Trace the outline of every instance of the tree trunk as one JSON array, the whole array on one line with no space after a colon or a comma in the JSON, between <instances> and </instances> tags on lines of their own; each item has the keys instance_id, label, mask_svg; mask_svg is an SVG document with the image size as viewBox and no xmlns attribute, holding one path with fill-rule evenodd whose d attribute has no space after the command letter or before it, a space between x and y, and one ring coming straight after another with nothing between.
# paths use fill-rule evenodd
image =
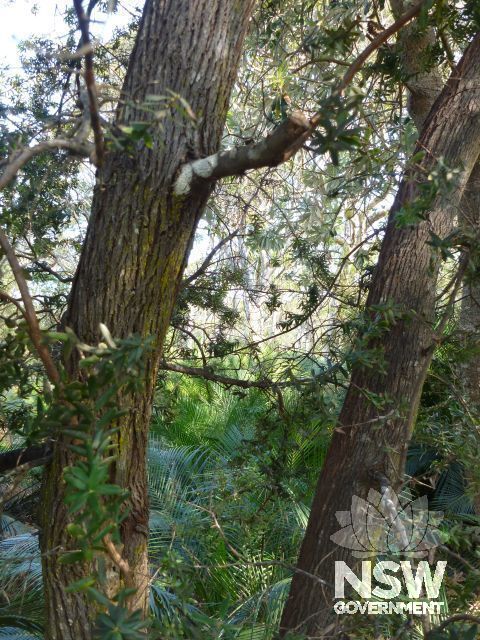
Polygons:
<instances>
[{"instance_id":1,"label":"tree trunk","mask_svg":"<svg viewBox=\"0 0 480 640\"><path fill-rule=\"evenodd\" d=\"M146 471L147 434L158 363L194 232L211 190L209 183L204 182L188 195L175 195L172 186L180 166L193 156L201 157L217 152L223 130L230 94L235 78L254 0L147 0L126 76L116 119L117 125L149 120L153 117L141 107L148 95L168 95L171 90L187 101L198 118L196 123L189 122L174 110L158 124L153 124L153 149L140 144L133 156L117 151L109 152L97 179L87 234L73 286L64 324L72 328L83 342L96 344L99 340L99 323L104 322L116 338L137 334L155 337L155 351L147 364L144 394L129 401L129 412L122 422L114 471L115 482L130 490L130 514L122 524L123 557L129 562L137 588L136 607L147 609L149 576L147 556L148 514ZM63 501L64 487L62 471L72 458L61 440L45 476L42 507L43 511L42 549L47 612L47 640L79 640L91 638L91 623L96 611L80 595L66 592L67 585L88 573L88 567L60 564L58 549L68 548L69 542L65 529L68 518ZM119 578L112 578L112 592L121 586Z\"/></svg>"},{"instance_id":2,"label":"tree trunk","mask_svg":"<svg viewBox=\"0 0 480 640\"><path fill-rule=\"evenodd\" d=\"M425 69L431 50L435 46L436 35L433 27L419 26L416 20L403 28L399 34L396 47L400 59L402 74L405 78L405 84L408 90L408 112L415 124L420 136L428 115L435 101L442 91L444 83L440 69L436 66ZM392 12L397 20L404 13L406 9L404 0L390 0Z\"/></svg>"},{"instance_id":3,"label":"tree trunk","mask_svg":"<svg viewBox=\"0 0 480 640\"><path fill-rule=\"evenodd\" d=\"M461 203L460 221L463 229L468 232L470 237L474 237L479 234L480 220L480 162L475 168L465 191L465 195ZM467 337L474 335L477 342L480 328L480 283L477 278L470 282L464 284L460 315L460 327ZM473 414L477 416L480 414L480 357L475 355L462 365L461 370L462 384L467 404L472 410Z\"/></svg>"},{"instance_id":4,"label":"tree trunk","mask_svg":"<svg viewBox=\"0 0 480 640\"><path fill-rule=\"evenodd\" d=\"M420 133L425 120L436 98L440 94L443 84L441 72L436 66L424 72L425 61L430 49L435 43L435 33L433 28L419 29L415 21L400 32L398 42L403 73L407 78L406 82L409 93L408 110ZM477 162L470 176L461 201L459 215L459 224L470 237L474 238L480 227L480 162ZM460 328L464 333L467 341L480 331L480 281L476 279L464 284L459 323ZM459 367L461 391L474 418L480 416L480 357L474 355ZM476 513L480 515L480 491L471 469L467 469L467 476L475 487L474 502ZM391 0L392 11L397 19L405 11L404 0Z\"/></svg>"},{"instance_id":5,"label":"tree trunk","mask_svg":"<svg viewBox=\"0 0 480 640\"><path fill-rule=\"evenodd\" d=\"M335 432L318 484L298 563L299 572L295 573L281 624L281 637L289 631L302 632L308 636L320 637L326 626L335 623L332 609L335 560L343 560L354 570L357 562L348 550L334 544L329 537L341 528L334 517L337 510L349 511L353 495L366 499L370 487L375 487L374 475L381 473L394 488L401 482L406 452L424 381L435 343L433 327L437 276L439 261L429 244L432 232L443 238L450 230L467 181L477 159L480 140L480 34L472 42L431 110L416 150L425 150L426 154L416 170L407 172L390 213L388 225L367 301L367 308L372 318L382 315L372 306L393 303L396 310L402 313L388 330L370 345L383 353L384 368L355 368L339 419L339 427ZM418 199L427 174L438 158L442 158L448 168L463 168L453 189L436 197L428 209L425 220L411 226L397 226L396 218L400 210ZM372 401L372 393L377 401L377 407Z\"/></svg>"},{"instance_id":6,"label":"tree trunk","mask_svg":"<svg viewBox=\"0 0 480 640\"><path fill-rule=\"evenodd\" d=\"M466 341L478 351L478 335L480 331L480 280L476 273L474 279L464 284L459 321L460 329L464 332ZM478 237L480 229L480 161L475 167L473 171L462 201L460 211L460 224L470 238ZM459 367L461 391L465 402L474 420L478 421L480 414L480 354L473 352L470 358ZM473 460L476 450L472 447L471 453L472 457L466 465L466 476L474 491L473 501L476 514L480 516L480 492L478 472L473 468L475 464ZM471 428L474 429L478 448L480 440L480 430L478 423ZM474 251L473 260L478 274L478 257Z\"/></svg>"}]
</instances>

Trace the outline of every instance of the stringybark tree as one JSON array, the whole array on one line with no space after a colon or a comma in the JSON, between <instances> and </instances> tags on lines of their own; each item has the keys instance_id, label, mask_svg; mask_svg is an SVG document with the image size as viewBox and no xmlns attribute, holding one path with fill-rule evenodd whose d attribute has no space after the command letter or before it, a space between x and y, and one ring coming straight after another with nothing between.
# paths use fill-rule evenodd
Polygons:
<instances>
[{"instance_id":1,"label":"stringybark tree","mask_svg":"<svg viewBox=\"0 0 480 640\"><path fill-rule=\"evenodd\" d=\"M326 460L319 479L306 533L298 561L299 572L295 574L281 624L281 636L292 630L317 638L333 624L332 609L335 560L343 560L353 569L357 562L348 550L333 543L329 537L340 528L335 517L336 511L349 511L353 494L365 499L371 487L379 490L386 484L395 488L401 483L405 457L425 377L438 337L433 327L437 276L440 260L429 243L433 234L443 239L451 230L469 177L477 160L480 141L480 38L478 34L465 53L429 114L416 150L425 152L423 159L407 171L391 210L385 236L367 301L367 309L372 320L381 316L381 308L391 306L395 318L385 333L370 344L383 353L383 370L357 367L354 372ZM446 167L461 170L451 190L441 190L423 212L423 220L415 224L397 225L398 216L421 199L429 172L434 169L440 158ZM461 269L452 288L456 292L462 276Z\"/></svg>"},{"instance_id":2,"label":"stringybark tree","mask_svg":"<svg viewBox=\"0 0 480 640\"><path fill-rule=\"evenodd\" d=\"M129 563L137 593L134 606L146 610L149 578L147 560L148 510L146 475L146 447L153 388L162 347L196 225L212 188L211 183L203 181L187 192L175 193L174 184L180 166L193 157L201 157L217 152L224 126L230 94L235 78L254 0L147 0L126 75L115 124L126 124L149 119L142 107L148 94L164 95L171 91L185 99L198 118L195 126L179 118L165 119L153 129L153 146L140 148L133 156L117 151L108 152L98 175L87 234L64 322L84 342L95 345L100 338L99 323L105 323L116 338L131 335L154 336L155 347L147 365L144 393L139 397L122 399L128 414L122 421L113 473L114 481L130 491L128 516L122 524L123 556ZM54 460L46 472L42 502L43 520L42 541L44 578L47 604L46 638L58 640L91 639L91 622L96 613L81 594L66 592L68 584L82 577L82 567L59 564L60 551L69 545L65 530L67 519L62 471L72 458L64 440L55 446ZM112 593L117 590L119 578L112 575ZM70 363L70 374L76 375L75 363Z\"/></svg>"}]
</instances>

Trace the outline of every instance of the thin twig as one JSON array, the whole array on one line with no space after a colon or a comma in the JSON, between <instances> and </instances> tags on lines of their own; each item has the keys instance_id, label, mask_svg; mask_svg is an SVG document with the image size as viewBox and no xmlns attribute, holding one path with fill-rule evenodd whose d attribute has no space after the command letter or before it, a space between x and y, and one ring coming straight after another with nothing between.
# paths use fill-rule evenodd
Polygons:
<instances>
[{"instance_id":1,"label":"thin twig","mask_svg":"<svg viewBox=\"0 0 480 640\"><path fill-rule=\"evenodd\" d=\"M346 87L350 84L357 72L361 69L368 58L385 42L394 34L398 32L403 26L419 14L421 10L426 4L426 0L422 0L418 4L414 5L388 27L384 31L380 32L352 63L344 75L342 80L336 90L338 93L342 93Z\"/></svg>"},{"instance_id":2,"label":"thin twig","mask_svg":"<svg viewBox=\"0 0 480 640\"><path fill-rule=\"evenodd\" d=\"M79 156L88 157L92 151L92 147L86 141L76 138L55 138L55 139L43 141L34 146L25 148L24 150L14 156L6 166L0 178L0 190L5 188L15 177L19 170L32 158L46 151L63 150L68 150Z\"/></svg>"},{"instance_id":3,"label":"thin twig","mask_svg":"<svg viewBox=\"0 0 480 640\"><path fill-rule=\"evenodd\" d=\"M470 614L456 614L443 621L436 629L436 631L441 631L447 627L451 623L459 621L463 621L472 622L480 626L480 617L474 616Z\"/></svg>"},{"instance_id":4,"label":"thin twig","mask_svg":"<svg viewBox=\"0 0 480 640\"><path fill-rule=\"evenodd\" d=\"M107 535L102 539L109 557L119 570L124 580L124 582L127 587L131 587L133 584L132 575L130 567L128 561L124 559L118 551L110 536Z\"/></svg>"},{"instance_id":5,"label":"thin twig","mask_svg":"<svg viewBox=\"0 0 480 640\"><path fill-rule=\"evenodd\" d=\"M466 560L459 554L455 552L447 546L443 545L440 545L436 548L443 551L449 555L454 558L470 571L474 574L479 574L480 572L478 568L477 568Z\"/></svg>"},{"instance_id":6,"label":"thin twig","mask_svg":"<svg viewBox=\"0 0 480 640\"><path fill-rule=\"evenodd\" d=\"M74 7L77 15L82 38L82 47L86 47L85 54L85 71L84 76L88 94L90 118L94 136L96 161L95 163L98 167L102 166L104 159L104 139L99 112L98 99L98 94L95 80L92 50L89 31L90 17L84 12L82 0L73 0Z\"/></svg>"},{"instance_id":7,"label":"thin twig","mask_svg":"<svg viewBox=\"0 0 480 640\"><path fill-rule=\"evenodd\" d=\"M188 336L195 344L198 347L204 368L208 368L208 363L207 358L204 352L202 345L195 335L190 331L180 326L176 326L175 328L182 333Z\"/></svg>"},{"instance_id":8,"label":"thin twig","mask_svg":"<svg viewBox=\"0 0 480 640\"><path fill-rule=\"evenodd\" d=\"M45 368L48 378L53 384L57 384L60 380L60 376L47 345L43 344L41 331L31 295L21 266L9 241L4 231L0 227L0 244L9 263L21 295L24 307L24 314L26 321L29 334L33 344Z\"/></svg>"},{"instance_id":9,"label":"thin twig","mask_svg":"<svg viewBox=\"0 0 480 640\"><path fill-rule=\"evenodd\" d=\"M159 369L184 374L194 377L198 377L230 387L235 386L246 389L255 388L268 390L285 388L300 385L305 385L331 382L334 379L329 377L341 370L340 365L334 365L327 371L321 373L314 377L302 378L292 378L292 380L278 382L268 378L264 378L257 380L246 380L222 375L214 372L210 367L206 368L194 367L172 363L162 360Z\"/></svg>"},{"instance_id":10,"label":"thin twig","mask_svg":"<svg viewBox=\"0 0 480 640\"><path fill-rule=\"evenodd\" d=\"M25 319L25 314L24 310L17 300L16 300L7 294L1 291L0 292L0 300L1 300L9 304L10 304L14 305L17 309L23 316Z\"/></svg>"},{"instance_id":11,"label":"thin twig","mask_svg":"<svg viewBox=\"0 0 480 640\"><path fill-rule=\"evenodd\" d=\"M6 503L10 501L18 493L17 488L31 469L48 463L51 459L51 453L48 456L27 462L20 465L11 470L2 477L2 483L5 483L6 479L10 477L12 478L12 484L0 495L0 515Z\"/></svg>"},{"instance_id":12,"label":"thin twig","mask_svg":"<svg viewBox=\"0 0 480 640\"><path fill-rule=\"evenodd\" d=\"M236 236L238 236L239 230L237 229L224 238L211 250L202 263L198 269L192 274L184 279L181 284L181 288L184 288L192 283L192 282L205 273L211 263L212 260L216 253L226 244Z\"/></svg>"}]
</instances>

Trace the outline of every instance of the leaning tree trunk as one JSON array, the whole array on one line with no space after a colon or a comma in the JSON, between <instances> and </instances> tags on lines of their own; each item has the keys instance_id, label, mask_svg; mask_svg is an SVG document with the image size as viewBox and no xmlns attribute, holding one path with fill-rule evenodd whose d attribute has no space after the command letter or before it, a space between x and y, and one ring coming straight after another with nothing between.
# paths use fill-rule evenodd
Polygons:
<instances>
[{"instance_id":1,"label":"leaning tree trunk","mask_svg":"<svg viewBox=\"0 0 480 640\"><path fill-rule=\"evenodd\" d=\"M426 29L415 22L404 29L399 35L398 46L403 75L407 78L407 83L409 95L408 110L420 133L428 114L436 98L440 93L443 85L442 74L437 66L424 70L429 49L435 44L435 33L433 27ZM459 210L459 226L469 239L470 243L477 240L480 229L480 162L476 162L464 191ZM464 335L467 345L472 341L478 345L478 335L480 331L480 279L473 277L464 283L459 320L459 326ZM480 415L480 357L476 353L458 367L461 393L475 421ZM467 478L471 479L475 489L474 502L476 513L480 515L480 492L477 479L475 483L471 470L467 469ZM405 8L404 0L391 0L392 11L397 19L404 12ZM478 270L476 251L469 250L470 257ZM472 426L480 437L478 426Z\"/></svg>"},{"instance_id":2,"label":"leaning tree trunk","mask_svg":"<svg viewBox=\"0 0 480 640\"><path fill-rule=\"evenodd\" d=\"M478 422L480 415L480 356L478 352L479 346L480 320L480 287L478 250L474 246L470 257L475 267L475 273L471 279L464 283L459 322L460 329L464 334L466 346L474 348L472 354L459 368L460 381L460 391L474 423L471 427L475 431L476 449L480 447L480 429ZM471 243L478 243L480 231L480 161L475 167L465 191L460 210L460 218L461 228ZM471 452L472 456L466 470L467 481L471 484L474 493L473 500L476 515L480 515L480 489L478 475L472 468L475 448L471 446Z\"/></svg>"},{"instance_id":3,"label":"leaning tree trunk","mask_svg":"<svg viewBox=\"0 0 480 640\"><path fill-rule=\"evenodd\" d=\"M433 27L426 30L413 23L402 30L399 37L400 58L403 74L407 79L409 94L408 110L419 132L443 84L441 72L436 66L423 72L424 62L429 49L436 42ZM466 341L466 346L478 348L478 337L480 330L480 278L474 277L464 283L459 320L459 327ZM468 236L467 242L475 242L480 232L480 160L473 169L463 194L459 209L459 226ZM476 353L472 353L471 357L460 365L459 370L460 390L474 420L480 418L480 356ZM480 516L480 488L476 474L466 469L467 481L473 485L474 493L473 500L475 511ZM405 11L404 0L391 0L390 4L396 19ZM480 443L480 430L478 426L472 426L476 431L477 438ZM472 259L478 264L478 258L475 254Z\"/></svg>"},{"instance_id":4,"label":"leaning tree trunk","mask_svg":"<svg viewBox=\"0 0 480 640\"><path fill-rule=\"evenodd\" d=\"M471 178L466 188L460 211L461 230L468 234L468 238L472 241L478 240L478 236L480 232L480 162L471 174ZM460 315L460 327L467 337L474 336L474 345L478 350L478 334L480 330L480 282L476 274L471 281L464 283ZM461 366L461 385L465 394L465 400L475 416L480 416L480 357L476 353ZM478 273L478 258L476 250L472 259Z\"/></svg>"},{"instance_id":5,"label":"leaning tree trunk","mask_svg":"<svg viewBox=\"0 0 480 640\"><path fill-rule=\"evenodd\" d=\"M114 471L114 481L130 491L129 506L131 510L121 529L124 557L129 563L137 589L136 606L146 611L149 579L147 556L148 514L146 471L147 433L158 362L193 235L211 190L207 181L186 195L175 195L173 186L179 167L189 159L212 154L218 150L231 91L235 78L254 0L147 0L126 76L116 119L118 125L152 119L142 105L148 95L169 95L173 92L188 102L198 119L195 123L185 120L174 110L158 124L153 124L153 149L140 146L134 155L116 151L109 152L97 179L89 225L64 322L86 343L98 343L100 322L106 324L115 338L136 334L155 337L155 352L147 364L144 393L130 402L130 410L122 423ZM71 459L63 441L59 441L44 480L42 547L47 613L47 638L53 640L79 640L91 638L91 624L94 612L82 596L65 590L69 583L84 576L89 567L60 564L58 550L70 546L65 530L67 521L62 471ZM121 585L114 579L113 591Z\"/></svg>"},{"instance_id":6,"label":"leaning tree trunk","mask_svg":"<svg viewBox=\"0 0 480 640\"><path fill-rule=\"evenodd\" d=\"M340 510L349 511L353 494L366 499L378 473L387 478L391 486L396 487L402 479L405 456L424 380L436 340L433 328L437 274L440 262L429 244L432 232L443 238L450 230L467 181L478 156L480 140L480 34L468 49L432 109L416 149L426 151L423 160L406 174L393 205L367 302L371 320L382 315L378 305L393 304L397 319L389 329L371 345L383 354L383 368L368 369L356 367L317 487L306 533L281 624L281 637L289 631L301 632L311 637L320 637L324 628L335 620L332 609L335 560L343 560L354 569L357 562L348 550L334 544L329 537L340 528L334 514ZM436 197L424 214L425 220L410 226L397 226L397 213L417 200L428 173L440 157L448 167L462 169L453 189Z\"/></svg>"}]
</instances>

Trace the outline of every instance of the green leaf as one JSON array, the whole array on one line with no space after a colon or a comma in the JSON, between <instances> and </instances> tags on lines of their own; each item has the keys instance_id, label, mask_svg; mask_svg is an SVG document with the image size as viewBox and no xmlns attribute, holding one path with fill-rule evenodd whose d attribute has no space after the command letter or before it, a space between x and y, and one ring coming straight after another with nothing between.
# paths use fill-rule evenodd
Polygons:
<instances>
[{"instance_id":1,"label":"green leaf","mask_svg":"<svg viewBox=\"0 0 480 640\"><path fill-rule=\"evenodd\" d=\"M88 576L70 584L66 589L67 592L71 592L86 591L95 584L95 578L92 576Z\"/></svg>"},{"instance_id":2,"label":"green leaf","mask_svg":"<svg viewBox=\"0 0 480 640\"><path fill-rule=\"evenodd\" d=\"M83 562L85 559L85 552L81 550L76 550L78 551L73 551L67 552L60 556L59 561L63 564L73 564L79 562Z\"/></svg>"}]
</instances>

